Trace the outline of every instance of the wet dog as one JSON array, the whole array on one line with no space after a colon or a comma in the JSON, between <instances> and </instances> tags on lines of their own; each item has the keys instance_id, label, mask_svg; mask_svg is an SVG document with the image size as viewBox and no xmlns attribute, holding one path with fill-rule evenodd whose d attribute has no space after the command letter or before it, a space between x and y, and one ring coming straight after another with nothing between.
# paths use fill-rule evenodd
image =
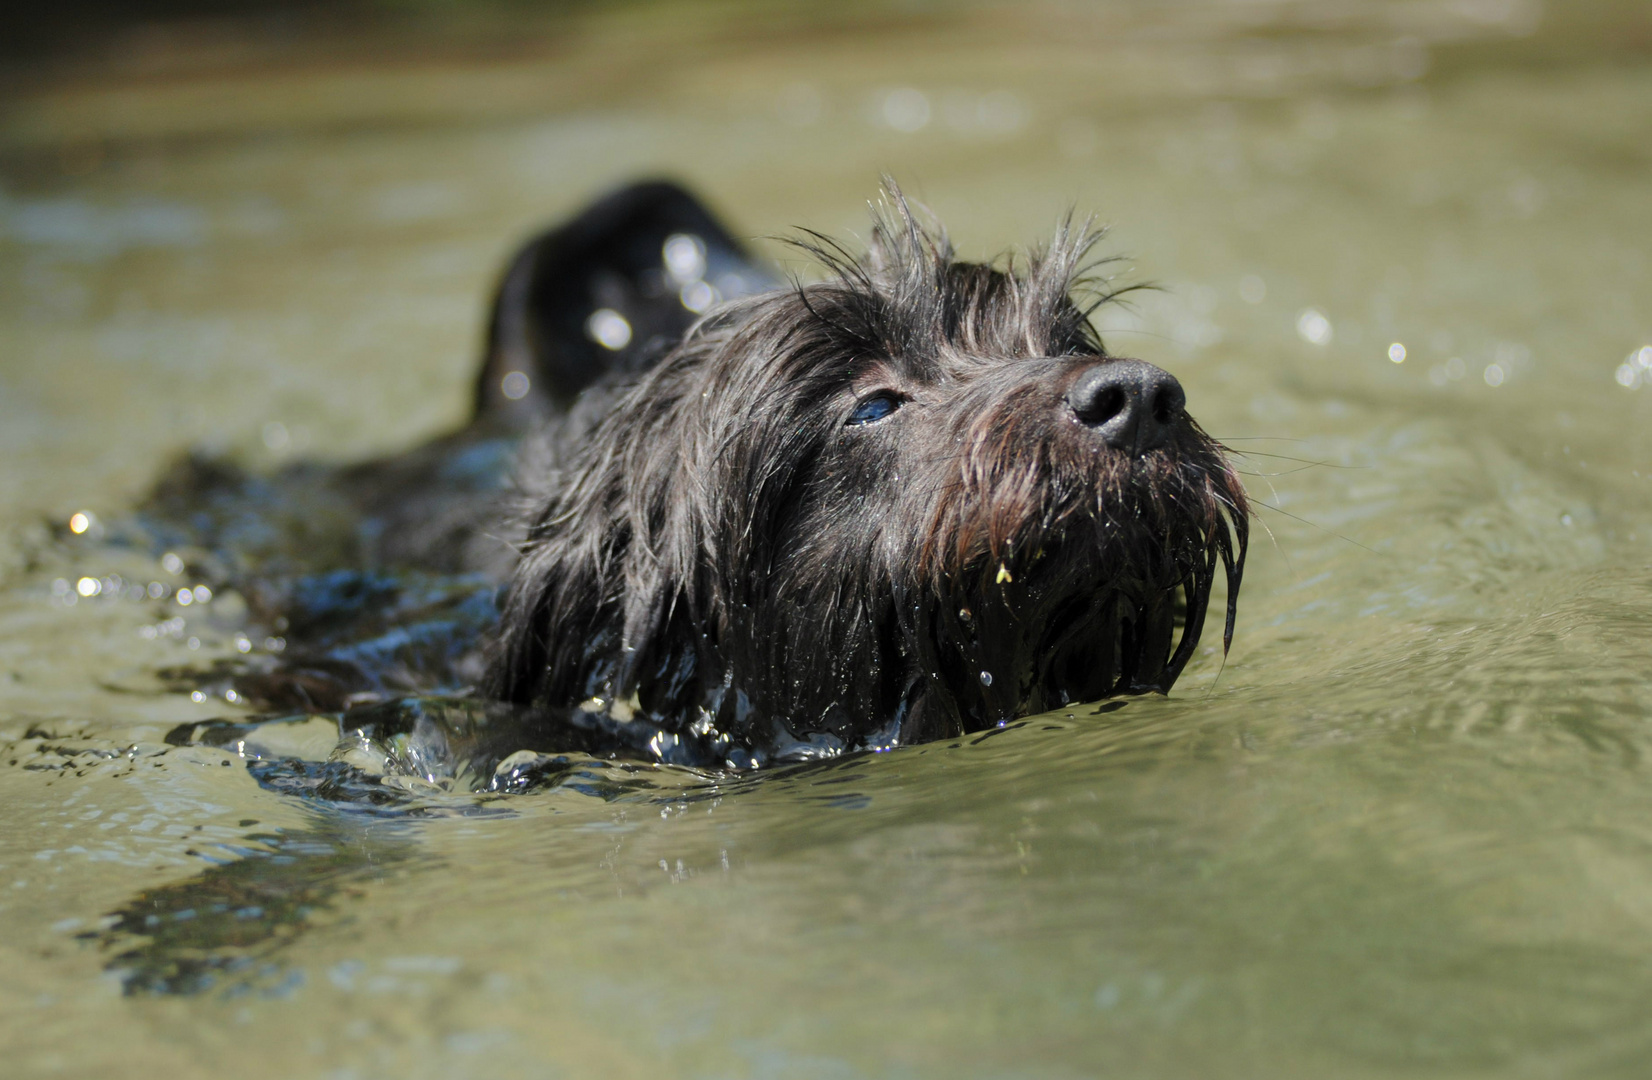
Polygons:
<instances>
[{"instance_id":1,"label":"wet dog","mask_svg":"<svg viewBox=\"0 0 1652 1080\"><path fill-rule=\"evenodd\" d=\"M1247 536L1247 501L1222 449L1188 414L1182 386L1157 366L1108 354L1089 317L1115 294L1085 276L1098 234L1072 225L1019 261L968 263L889 186L864 254L812 233L802 245L824 268L822 280L780 282L680 188L651 183L623 190L527 245L511 263L498 293L471 426L410 456L346 470L326 483L363 521L354 551L360 565L476 572L485 583L508 578L495 627L454 623L440 679L385 678L354 640L302 639L276 669L242 676L243 695L267 700L299 685L304 704L368 702L401 692L475 688L534 715L598 723L618 745L637 744L666 759L744 766L950 737L1073 703L1170 689L1198 645L1216 577L1227 576L1224 649L1231 635ZM242 587L268 616L337 628L323 588L319 619L303 593L270 574ZM494 478L510 444L526 513L513 517ZM319 579L356 597L372 595L354 570Z\"/></svg>"},{"instance_id":2,"label":"wet dog","mask_svg":"<svg viewBox=\"0 0 1652 1080\"><path fill-rule=\"evenodd\" d=\"M1219 568L1228 576L1227 644L1246 544L1246 499L1220 448L1188 415L1181 385L1161 368L1108 355L1087 316L1108 294L1075 300L1096 233L1069 226L1018 266L962 262L891 186L864 256L816 236L807 246L828 271L825 280L760 291L713 308L641 372L595 379L591 412L552 437L484 685L491 696L539 707L619 708L732 757L884 747L957 735L1071 703L1170 688L1193 654Z\"/></svg>"}]
</instances>

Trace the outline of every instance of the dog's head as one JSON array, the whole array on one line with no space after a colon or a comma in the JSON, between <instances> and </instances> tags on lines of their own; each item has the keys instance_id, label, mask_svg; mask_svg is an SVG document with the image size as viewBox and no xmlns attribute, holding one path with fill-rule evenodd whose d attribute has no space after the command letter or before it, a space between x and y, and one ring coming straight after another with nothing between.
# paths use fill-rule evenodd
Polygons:
<instances>
[{"instance_id":1,"label":"dog's head","mask_svg":"<svg viewBox=\"0 0 1652 1080\"><path fill-rule=\"evenodd\" d=\"M827 280L747 298L712 312L571 448L535 518L508 600L494 662L493 692L549 706L624 700L662 724L765 753L914 742L992 726L1025 714L1120 693L1168 690L1194 651L1218 569L1228 576L1227 644L1245 551L1247 510L1241 487L1217 444L1187 415L1182 387L1160 368L1107 355L1087 318L1090 311L1072 298L1097 234L1068 227L1018 267L958 262L941 234L924 230L895 192L864 259L816 236L810 246L832 273Z\"/></svg>"}]
</instances>

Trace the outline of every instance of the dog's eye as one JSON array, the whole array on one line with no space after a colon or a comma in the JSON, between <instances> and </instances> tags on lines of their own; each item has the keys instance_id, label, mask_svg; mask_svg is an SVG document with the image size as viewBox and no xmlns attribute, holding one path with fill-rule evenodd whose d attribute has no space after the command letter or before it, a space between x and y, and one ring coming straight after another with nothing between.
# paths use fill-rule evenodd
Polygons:
<instances>
[{"instance_id":1,"label":"dog's eye","mask_svg":"<svg viewBox=\"0 0 1652 1080\"><path fill-rule=\"evenodd\" d=\"M892 414L901 406L903 399L892 391L880 391L859 401L847 418L846 425L852 426L870 423L880 420Z\"/></svg>"}]
</instances>

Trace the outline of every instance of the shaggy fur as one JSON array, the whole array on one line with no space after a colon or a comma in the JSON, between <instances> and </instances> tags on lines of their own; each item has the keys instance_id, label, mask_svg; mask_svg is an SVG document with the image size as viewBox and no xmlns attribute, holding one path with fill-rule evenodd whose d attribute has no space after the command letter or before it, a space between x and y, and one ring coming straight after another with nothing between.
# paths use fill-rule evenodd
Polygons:
<instances>
[{"instance_id":1,"label":"shaggy fur","mask_svg":"<svg viewBox=\"0 0 1652 1080\"><path fill-rule=\"evenodd\" d=\"M1137 456L1108 446L1066 403L1073 381L1110 359L1087 317L1111 292L1074 302L1097 233L1070 226L1018 265L959 262L940 230L923 227L893 187L862 259L816 235L805 245L827 266L828 279L741 299L713 310L653 367L627 386L595 386L566 426L580 435L554 441L534 483L546 493L534 510L494 645L486 690L497 697L546 709L573 706L638 717L745 762L942 739L1082 700L1169 689L1196 647L1218 567L1227 573L1227 646L1247 541L1247 502L1221 448L1178 408L1165 444ZM857 404L881 392L900 407L874 423L847 423Z\"/></svg>"}]
</instances>

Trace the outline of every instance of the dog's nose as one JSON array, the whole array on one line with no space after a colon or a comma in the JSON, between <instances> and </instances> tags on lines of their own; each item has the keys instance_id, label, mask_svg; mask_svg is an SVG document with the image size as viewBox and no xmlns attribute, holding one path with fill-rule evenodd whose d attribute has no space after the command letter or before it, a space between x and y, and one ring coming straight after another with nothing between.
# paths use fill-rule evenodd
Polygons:
<instances>
[{"instance_id":1,"label":"dog's nose","mask_svg":"<svg viewBox=\"0 0 1652 1080\"><path fill-rule=\"evenodd\" d=\"M1185 393L1177 380L1165 370L1138 360L1117 360L1096 365L1079 375L1066 394L1066 401L1080 422L1096 430L1110 447L1138 456L1165 444L1185 405Z\"/></svg>"}]
</instances>

